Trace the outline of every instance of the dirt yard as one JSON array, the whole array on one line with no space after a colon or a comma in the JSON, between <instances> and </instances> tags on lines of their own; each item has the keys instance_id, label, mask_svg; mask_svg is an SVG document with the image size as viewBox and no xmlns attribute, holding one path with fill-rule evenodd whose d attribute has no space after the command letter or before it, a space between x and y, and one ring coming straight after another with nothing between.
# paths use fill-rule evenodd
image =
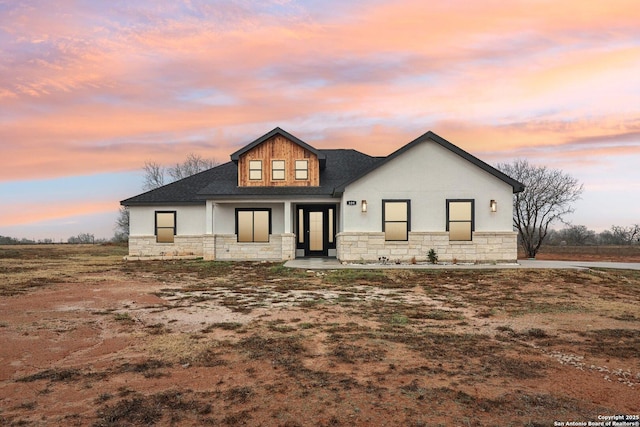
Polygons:
<instances>
[{"instance_id":1,"label":"dirt yard","mask_svg":"<svg viewBox=\"0 0 640 427\"><path fill-rule=\"evenodd\" d=\"M555 421L598 421L600 416L637 415L640 407L640 271L590 270L376 270L299 271L271 263L233 263L192 261L124 262L125 248L110 246L65 246L0 246L0 425L32 426L229 425L298 426L553 426Z\"/></svg>"}]
</instances>

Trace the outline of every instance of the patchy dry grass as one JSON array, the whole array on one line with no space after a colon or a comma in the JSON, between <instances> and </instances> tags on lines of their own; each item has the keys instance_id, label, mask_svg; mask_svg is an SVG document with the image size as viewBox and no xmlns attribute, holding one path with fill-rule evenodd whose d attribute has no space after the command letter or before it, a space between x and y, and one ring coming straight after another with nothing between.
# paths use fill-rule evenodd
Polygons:
<instances>
[{"instance_id":1,"label":"patchy dry grass","mask_svg":"<svg viewBox=\"0 0 640 427\"><path fill-rule=\"evenodd\" d=\"M81 276L89 276L94 280L100 280L96 275L106 275L110 272L117 271L123 257L127 254L126 246L110 245L22 245L20 246L0 246L0 296L7 296L26 293L31 290L58 283L73 283Z\"/></svg>"},{"instance_id":2,"label":"patchy dry grass","mask_svg":"<svg viewBox=\"0 0 640 427\"><path fill-rule=\"evenodd\" d=\"M195 393L172 390L146 396L138 394L130 398L123 399L112 405L106 405L97 411L97 420L92 426L97 427L112 427L126 425L155 425L162 421L170 425L174 425L183 421L187 418L194 419L207 425L215 420L209 416L211 412L211 405L203 398L197 399L190 396Z\"/></svg>"},{"instance_id":3,"label":"patchy dry grass","mask_svg":"<svg viewBox=\"0 0 640 427\"><path fill-rule=\"evenodd\" d=\"M554 420L595 420L598 414L627 413L640 406L637 390L640 386L640 276L639 272L603 270L343 270L316 272L286 269L281 263L182 261L122 262L122 247L52 247L0 248L0 274L9 279L0 284L0 300L7 308L28 296L34 303L45 288L50 299L20 318L9 316L10 309L0 312L0 330L5 346L8 373L0 384L0 397L8 401L0 413L1 425L272 425L276 426L331 425L552 425ZM47 358L30 366L34 351L45 352ZM32 341L42 343L35 351Z\"/></svg>"}]
</instances>

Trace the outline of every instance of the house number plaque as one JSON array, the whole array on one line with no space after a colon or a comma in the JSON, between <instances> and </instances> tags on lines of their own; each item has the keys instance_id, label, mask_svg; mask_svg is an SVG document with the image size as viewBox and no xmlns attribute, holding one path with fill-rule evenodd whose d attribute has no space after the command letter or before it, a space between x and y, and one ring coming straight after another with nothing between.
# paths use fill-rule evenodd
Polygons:
<instances>
[{"instance_id":1,"label":"house number plaque","mask_svg":"<svg viewBox=\"0 0 640 427\"><path fill-rule=\"evenodd\" d=\"M354 200L349 200L346 202L348 206L353 206L357 205L357 202Z\"/></svg>"}]
</instances>

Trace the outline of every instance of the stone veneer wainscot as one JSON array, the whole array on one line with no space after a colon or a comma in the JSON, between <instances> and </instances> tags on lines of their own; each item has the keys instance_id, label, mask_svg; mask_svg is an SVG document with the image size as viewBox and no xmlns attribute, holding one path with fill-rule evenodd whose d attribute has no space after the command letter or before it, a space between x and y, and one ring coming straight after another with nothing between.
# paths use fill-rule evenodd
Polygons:
<instances>
[{"instance_id":1,"label":"stone veneer wainscot","mask_svg":"<svg viewBox=\"0 0 640 427\"><path fill-rule=\"evenodd\" d=\"M378 262L380 257L386 257L392 261L410 262L415 256L416 262L423 262L427 260L427 251L432 248L436 251L439 261L445 262L476 263L512 263L517 262L513 255L517 253L517 232L473 232L473 241L457 241L449 242L449 232L409 232L409 241L385 241L383 232L368 233L364 232L342 232L337 235L338 259L347 262Z\"/></svg>"},{"instance_id":2,"label":"stone veneer wainscot","mask_svg":"<svg viewBox=\"0 0 640 427\"><path fill-rule=\"evenodd\" d=\"M169 258L174 257L193 256L202 257L206 260L276 260L281 261L295 258L295 234L288 233L286 234L271 234L269 243L238 243L236 234L225 234L198 236L174 236L174 243L156 243L156 236L130 236L129 243L129 258L160 257Z\"/></svg>"}]
</instances>

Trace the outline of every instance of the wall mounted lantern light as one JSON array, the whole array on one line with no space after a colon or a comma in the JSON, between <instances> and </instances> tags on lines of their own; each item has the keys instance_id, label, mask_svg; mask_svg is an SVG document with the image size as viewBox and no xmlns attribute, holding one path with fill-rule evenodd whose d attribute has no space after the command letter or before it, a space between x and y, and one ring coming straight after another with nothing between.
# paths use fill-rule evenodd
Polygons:
<instances>
[{"instance_id":1,"label":"wall mounted lantern light","mask_svg":"<svg viewBox=\"0 0 640 427\"><path fill-rule=\"evenodd\" d=\"M362 200L361 203L361 209L363 213L366 213L367 211L367 202L366 200Z\"/></svg>"},{"instance_id":2,"label":"wall mounted lantern light","mask_svg":"<svg viewBox=\"0 0 640 427\"><path fill-rule=\"evenodd\" d=\"M491 212L496 212L497 210L497 201L492 199L490 202L490 208Z\"/></svg>"}]
</instances>

